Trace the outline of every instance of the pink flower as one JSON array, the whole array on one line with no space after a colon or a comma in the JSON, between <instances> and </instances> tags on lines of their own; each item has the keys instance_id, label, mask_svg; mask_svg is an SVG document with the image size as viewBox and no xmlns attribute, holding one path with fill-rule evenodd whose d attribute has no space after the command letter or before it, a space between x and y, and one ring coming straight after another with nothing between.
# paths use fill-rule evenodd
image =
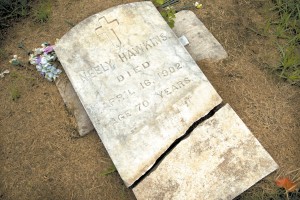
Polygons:
<instances>
[{"instance_id":1,"label":"pink flower","mask_svg":"<svg viewBox=\"0 0 300 200\"><path fill-rule=\"evenodd\" d=\"M49 46L46 46L43 51L45 52L43 53L49 53L53 51L54 50L53 45Z\"/></svg>"}]
</instances>

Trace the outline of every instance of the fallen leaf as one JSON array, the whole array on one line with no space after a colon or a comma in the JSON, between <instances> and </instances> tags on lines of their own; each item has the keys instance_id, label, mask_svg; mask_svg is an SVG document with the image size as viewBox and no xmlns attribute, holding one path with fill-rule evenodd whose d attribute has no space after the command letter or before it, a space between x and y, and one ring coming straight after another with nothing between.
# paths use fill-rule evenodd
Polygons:
<instances>
[{"instance_id":1,"label":"fallen leaf","mask_svg":"<svg viewBox=\"0 0 300 200\"><path fill-rule=\"evenodd\" d=\"M292 181L288 178L280 178L282 179L277 179L276 181L276 185L279 187L283 187L286 191L291 192L295 191L296 189L297 184Z\"/></svg>"}]
</instances>

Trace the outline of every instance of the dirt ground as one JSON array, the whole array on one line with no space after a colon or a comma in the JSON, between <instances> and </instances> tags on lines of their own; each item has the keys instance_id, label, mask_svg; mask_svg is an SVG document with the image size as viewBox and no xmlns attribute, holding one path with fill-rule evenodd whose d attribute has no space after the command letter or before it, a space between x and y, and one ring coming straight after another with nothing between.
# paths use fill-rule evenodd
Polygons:
<instances>
[{"instance_id":1,"label":"dirt ground","mask_svg":"<svg viewBox=\"0 0 300 200\"><path fill-rule=\"evenodd\" d=\"M8 61L14 53L27 59L27 55L18 48L18 43L22 41L28 49L36 48L44 41L52 42L61 37L71 28L66 21L76 24L91 15L116 5L134 1L100 0L54 0L52 4L52 12L48 22L44 24L35 23L31 17L22 20L9 29L1 47L6 53L0 60L0 71L8 69L12 72L0 81L0 199L10 200L25 199L100 199L111 200L122 199L129 200L135 198L131 190L126 188L118 174L114 173L107 176L100 175L113 165L104 147L95 131L82 138L75 137L76 133L76 125L74 117L67 111L55 84L47 81L38 74L34 68L17 68L9 65ZM203 71L225 102L230 104L277 163L285 170L296 169L300 167L300 87L292 86L275 76L267 67L275 65L279 57L273 37L266 37L258 35L250 29L263 28L264 23L268 16L267 0L202 0L204 9L198 10L192 9L228 52L229 58L217 63L210 63L206 62L198 63ZM11 93L18 90L21 97L13 102ZM193 1L182 1L181 6L185 3Z\"/></svg>"}]
</instances>

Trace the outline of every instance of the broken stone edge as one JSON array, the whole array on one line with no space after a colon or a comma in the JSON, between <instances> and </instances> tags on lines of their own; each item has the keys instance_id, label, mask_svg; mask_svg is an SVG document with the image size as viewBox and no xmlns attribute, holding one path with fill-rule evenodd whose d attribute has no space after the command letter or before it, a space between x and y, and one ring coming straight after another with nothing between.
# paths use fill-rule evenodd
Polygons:
<instances>
[{"instance_id":1,"label":"broken stone edge","mask_svg":"<svg viewBox=\"0 0 300 200\"><path fill-rule=\"evenodd\" d=\"M278 168L277 164L254 136L230 106L227 104L211 117L199 125L171 151L166 155L164 159L133 188L133 192L138 200L148 199L146 200L169 199L176 200L187 199L192 200L201 199L205 200L216 199L233 199L263 178Z\"/></svg>"}]
</instances>

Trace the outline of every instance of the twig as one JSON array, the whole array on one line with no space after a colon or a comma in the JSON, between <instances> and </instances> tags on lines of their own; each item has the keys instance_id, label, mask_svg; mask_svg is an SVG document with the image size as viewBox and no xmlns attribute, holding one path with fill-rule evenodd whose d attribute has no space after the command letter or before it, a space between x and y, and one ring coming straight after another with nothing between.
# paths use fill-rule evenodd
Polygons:
<instances>
[{"instance_id":1,"label":"twig","mask_svg":"<svg viewBox=\"0 0 300 200\"><path fill-rule=\"evenodd\" d=\"M163 3L161 7L164 8L169 6L173 4L175 4L179 2L179 0L170 0L166 1L164 4Z\"/></svg>"},{"instance_id":2,"label":"twig","mask_svg":"<svg viewBox=\"0 0 300 200\"><path fill-rule=\"evenodd\" d=\"M296 171L300 170L300 168L298 168L296 169L291 171L286 174L290 174Z\"/></svg>"},{"instance_id":3,"label":"twig","mask_svg":"<svg viewBox=\"0 0 300 200\"><path fill-rule=\"evenodd\" d=\"M75 25L75 24L66 20L64 20L66 24L67 23L70 27L74 27Z\"/></svg>"},{"instance_id":4,"label":"twig","mask_svg":"<svg viewBox=\"0 0 300 200\"><path fill-rule=\"evenodd\" d=\"M250 27L246 27L246 29L253 31L255 33L260 36L266 37L268 36L264 34L259 32L256 30Z\"/></svg>"}]
</instances>

